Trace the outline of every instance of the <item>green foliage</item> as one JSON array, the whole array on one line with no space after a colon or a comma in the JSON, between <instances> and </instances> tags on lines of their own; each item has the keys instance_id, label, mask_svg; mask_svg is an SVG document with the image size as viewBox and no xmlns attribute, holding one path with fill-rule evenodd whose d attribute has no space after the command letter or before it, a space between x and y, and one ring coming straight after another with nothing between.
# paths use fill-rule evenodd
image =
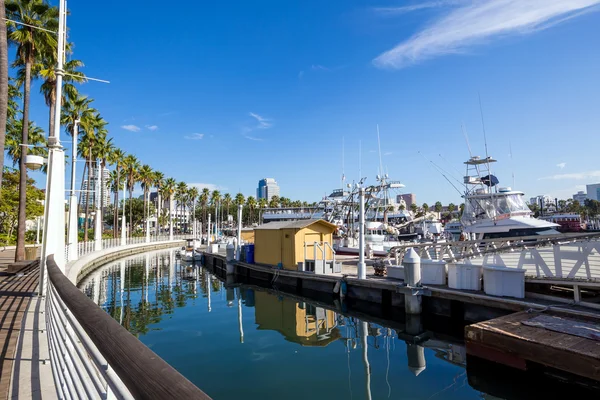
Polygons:
<instances>
[{"instance_id":1,"label":"green foliage","mask_svg":"<svg viewBox=\"0 0 600 400\"><path fill-rule=\"evenodd\" d=\"M19 171L11 168L5 167L3 177L2 187L0 191L0 234L4 235L4 243L12 243L16 236L16 231L18 219L19 191ZM41 201L44 200L44 192L34 186L35 182L32 178L27 180L26 201L26 216L29 221L43 215L43 207Z\"/></svg>"}]
</instances>

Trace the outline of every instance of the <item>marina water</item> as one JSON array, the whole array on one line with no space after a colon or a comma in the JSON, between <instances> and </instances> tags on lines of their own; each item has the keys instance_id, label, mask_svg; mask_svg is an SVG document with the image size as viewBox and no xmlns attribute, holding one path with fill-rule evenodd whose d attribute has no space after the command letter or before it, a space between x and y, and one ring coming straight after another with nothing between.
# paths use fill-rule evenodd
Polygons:
<instances>
[{"instance_id":1,"label":"marina water","mask_svg":"<svg viewBox=\"0 0 600 400\"><path fill-rule=\"evenodd\" d=\"M241 285L226 285L202 267L181 263L172 250L147 253L114 261L96 270L81 281L79 286L87 295L151 349L214 399L254 398L259 399L338 399L474 399L488 396L469 386L464 347L460 340L446 341L435 338L418 342L392 329L394 321L376 323L351 317L320 306L310 301L302 301L272 289Z\"/></svg>"}]
</instances>

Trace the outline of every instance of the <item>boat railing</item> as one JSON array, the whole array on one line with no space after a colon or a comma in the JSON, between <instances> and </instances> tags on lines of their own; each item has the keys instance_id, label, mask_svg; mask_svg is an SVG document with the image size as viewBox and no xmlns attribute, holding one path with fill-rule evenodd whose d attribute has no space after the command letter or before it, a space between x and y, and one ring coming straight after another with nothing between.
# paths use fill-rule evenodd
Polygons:
<instances>
[{"instance_id":1,"label":"boat railing","mask_svg":"<svg viewBox=\"0 0 600 400\"><path fill-rule=\"evenodd\" d=\"M48 282L45 308L48 339L53 373L59 398L144 399L210 399L207 395L147 347L77 288L63 273L54 260L54 256L50 255L46 260L48 275Z\"/></svg>"}]
</instances>

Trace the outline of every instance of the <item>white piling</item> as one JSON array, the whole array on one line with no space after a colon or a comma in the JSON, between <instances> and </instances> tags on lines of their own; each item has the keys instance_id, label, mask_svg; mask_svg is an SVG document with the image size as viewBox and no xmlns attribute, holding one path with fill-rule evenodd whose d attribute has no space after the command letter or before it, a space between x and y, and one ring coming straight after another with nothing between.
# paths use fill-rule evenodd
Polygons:
<instances>
[{"instance_id":1,"label":"white piling","mask_svg":"<svg viewBox=\"0 0 600 400\"><path fill-rule=\"evenodd\" d=\"M420 257L413 248L409 248L409 249L404 256L403 263L405 275L405 282L409 288L413 288L421 286L421 280ZM422 310L421 297L420 295L414 295L408 292L405 295L405 312L408 314L420 314Z\"/></svg>"}]
</instances>

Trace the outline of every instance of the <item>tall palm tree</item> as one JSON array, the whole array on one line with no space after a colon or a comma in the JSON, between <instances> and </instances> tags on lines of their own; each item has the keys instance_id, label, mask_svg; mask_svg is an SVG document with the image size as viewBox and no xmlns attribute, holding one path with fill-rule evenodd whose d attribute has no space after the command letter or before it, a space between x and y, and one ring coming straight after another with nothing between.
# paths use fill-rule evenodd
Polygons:
<instances>
[{"instance_id":1,"label":"tall palm tree","mask_svg":"<svg viewBox=\"0 0 600 400\"><path fill-rule=\"evenodd\" d=\"M196 201L199 195L199 191L197 187L193 187L189 188L187 197L188 201L188 204L190 208L190 212L192 219L192 226L195 227L195 207Z\"/></svg>"},{"instance_id":2,"label":"tall palm tree","mask_svg":"<svg viewBox=\"0 0 600 400\"><path fill-rule=\"evenodd\" d=\"M144 217L145 225L144 232L148 226L147 221L149 217L147 210L148 194L150 189L153 184L154 180L154 172L149 165L143 165L138 172L138 178L143 190Z\"/></svg>"},{"instance_id":3,"label":"tall palm tree","mask_svg":"<svg viewBox=\"0 0 600 400\"><path fill-rule=\"evenodd\" d=\"M140 164L136 157L132 155L128 155L125 159L124 163L125 165L124 171L126 175L126 186L129 192L129 227L130 237L132 236L133 230L133 220L132 205L132 201L133 191L138 178L138 171L140 167Z\"/></svg>"},{"instance_id":4,"label":"tall palm tree","mask_svg":"<svg viewBox=\"0 0 600 400\"><path fill-rule=\"evenodd\" d=\"M202 209L202 226L204 231L208 230L207 229L206 221L207 215L207 206L209 201L210 195L210 191L207 187L203 188L199 197L199 201Z\"/></svg>"},{"instance_id":5,"label":"tall palm tree","mask_svg":"<svg viewBox=\"0 0 600 400\"><path fill-rule=\"evenodd\" d=\"M172 214L172 210L174 198L174 194L176 189L177 182L172 178L167 178L164 182L162 186L162 191L164 196L169 199L169 225L170 231L173 227Z\"/></svg>"},{"instance_id":6,"label":"tall palm tree","mask_svg":"<svg viewBox=\"0 0 600 400\"><path fill-rule=\"evenodd\" d=\"M42 0L9 0L5 6L7 19L17 21L23 24L16 24L12 22L8 22L9 31L7 35L10 42L17 46L17 52L14 66L24 69L23 94L23 112L22 135L21 141L23 145L28 145L29 112L31 85L31 73L32 67L39 55L45 53L57 46L57 37L51 32L57 30L58 22L58 9L50 6ZM23 147L22 155L20 163L19 203L17 247L15 254L15 261L24 260L25 252L26 192L27 172L25 161L27 153L27 147ZM34 27L42 27L46 30L39 30Z\"/></svg>"},{"instance_id":7,"label":"tall palm tree","mask_svg":"<svg viewBox=\"0 0 600 400\"><path fill-rule=\"evenodd\" d=\"M112 142L112 138L104 137L96 141L95 150L96 158L100 160L100 177L99 175L100 183L100 206L102 210L102 216L104 215L105 207L105 197L108 193L106 188L107 184L104 180L104 172L111 157L113 152L116 148ZM105 225L102 222L101 226Z\"/></svg>"},{"instance_id":8,"label":"tall palm tree","mask_svg":"<svg viewBox=\"0 0 600 400\"><path fill-rule=\"evenodd\" d=\"M268 206L268 203L266 198L260 198L258 201L258 206L260 210L258 223L261 224L262 222L262 210Z\"/></svg>"},{"instance_id":9,"label":"tall palm tree","mask_svg":"<svg viewBox=\"0 0 600 400\"><path fill-rule=\"evenodd\" d=\"M253 196L249 196L246 201L246 205L247 205L249 211L248 216L249 216L248 221L250 225L252 225L254 221L254 208L255 210L257 204L256 200Z\"/></svg>"},{"instance_id":10,"label":"tall palm tree","mask_svg":"<svg viewBox=\"0 0 600 400\"><path fill-rule=\"evenodd\" d=\"M276 208L280 206L280 199L277 195L273 196L272 197L269 201L269 207L272 208Z\"/></svg>"},{"instance_id":11,"label":"tall palm tree","mask_svg":"<svg viewBox=\"0 0 600 400\"><path fill-rule=\"evenodd\" d=\"M12 161L13 167L21 162L23 146L20 146L23 120L11 120L7 127L5 145L4 150ZM32 121L29 121L29 144L40 147L34 147L29 150L29 154L44 156L47 156L47 148L44 147L46 143L45 132Z\"/></svg>"},{"instance_id":12,"label":"tall palm tree","mask_svg":"<svg viewBox=\"0 0 600 400\"><path fill-rule=\"evenodd\" d=\"M156 231L159 232L161 227L159 223L160 218L163 210L163 206L161 197L162 195L162 187L164 180L164 174L159 171L155 171L153 176L154 178L152 185L156 188L157 194L156 214L157 220Z\"/></svg>"},{"instance_id":13,"label":"tall palm tree","mask_svg":"<svg viewBox=\"0 0 600 400\"><path fill-rule=\"evenodd\" d=\"M184 218L177 212L180 208L184 211L187 194L188 188L186 182L180 182L176 185L175 196L175 200L177 201L176 212L176 216L180 215L176 222L181 230L181 222L179 221Z\"/></svg>"},{"instance_id":14,"label":"tall palm tree","mask_svg":"<svg viewBox=\"0 0 600 400\"><path fill-rule=\"evenodd\" d=\"M229 193L225 193L225 194L223 197L222 203L223 203L225 210L224 210L227 215L230 214L231 210L231 205L233 201L233 200L230 194Z\"/></svg>"},{"instance_id":15,"label":"tall palm tree","mask_svg":"<svg viewBox=\"0 0 600 400\"><path fill-rule=\"evenodd\" d=\"M125 161L126 155L120 148L115 148L110 157L111 163L115 165L117 183L119 181L119 185L115 188L114 195L114 215L113 224L114 228L113 230L114 238L118 238L119 236L118 209L119 211L119 194L121 187L121 171L125 166ZM124 214L121 218L125 218Z\"/></svg>"},{"instance_id":16,"label":"tall palm tree","mask_svg":"<svg viewBox=\"0 0 600 400\"><path fill-rule=\"evenodd\" d=\"M4 149L5 145L6 129L8 117L8 101L9 97L8 76L8 54L7 33L6 24L2 23L0 26L0 149ZM4 163L4 151L0 151L0 190L2 186L2 182ZM0 0L0 22L5 20L5 0Z\"/></svg>"},{"instance_id":17,"label":"tall palm tree","mask_svg":"<svg viewBox=\"0 0 600 400\"><path fill-rule=\"evenodd\" d=\"M215 223L219 224L218 223L219 217L217 213L217 208L221 201L221 195L219 190L214 190L211 195L211 197L210 201L212 206L215 210Z\"/></svg>"}]
</instances>

